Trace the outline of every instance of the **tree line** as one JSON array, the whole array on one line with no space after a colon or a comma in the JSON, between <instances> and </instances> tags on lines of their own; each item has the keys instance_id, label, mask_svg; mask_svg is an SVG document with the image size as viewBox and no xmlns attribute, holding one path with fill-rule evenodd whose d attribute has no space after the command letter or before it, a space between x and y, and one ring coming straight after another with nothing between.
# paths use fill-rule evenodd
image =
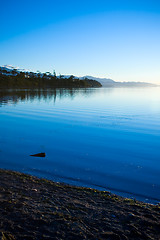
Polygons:
<instances>
[{"instance_id":1,"label":"tree line","mask_svg":"<svg viewBox=\"0 0 160 240\"><path fill-rule=\"evenodd\" d=\"M26 72L20 72L16 70L8 71L2 68L0 68L0 88L3 89L17 89L15 88L24 89L31 89L42 88L40 89L47 88L82 88L97 87L101 87L100 83L94 80L87 79L87 78L82 80L73 76L71 76L67 78L61 75L57 78L56 74L53 75L45 73L44 74L40 73Z\"/></svg>"}]
</instances>

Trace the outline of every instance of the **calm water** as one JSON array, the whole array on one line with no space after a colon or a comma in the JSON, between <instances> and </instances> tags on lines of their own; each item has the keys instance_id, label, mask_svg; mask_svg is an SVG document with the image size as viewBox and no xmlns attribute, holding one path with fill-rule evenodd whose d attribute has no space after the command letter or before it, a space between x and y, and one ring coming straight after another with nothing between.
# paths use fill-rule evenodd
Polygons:
<instances>
[{"instance_id":1,"label":"calm water","mask_svg":"<svg viewBox=\"0 0 160 240\"><path fill-rule=\"evenodd\" d=\"M91 187L104 190L109 190L120 195L139 199L145 201L154 203L160 200L160 88L143 89L129 88L105 88L100 89L93 89L42 91L36 91L32 92L26 91L21 92L17 91L4 93L0 92L0 168L12 169L51 179L57 181L83 186ZM45 152L47 157L43 158L30 157L30 154L35 154L41 152Z\"/></svg>"}]
</instances>

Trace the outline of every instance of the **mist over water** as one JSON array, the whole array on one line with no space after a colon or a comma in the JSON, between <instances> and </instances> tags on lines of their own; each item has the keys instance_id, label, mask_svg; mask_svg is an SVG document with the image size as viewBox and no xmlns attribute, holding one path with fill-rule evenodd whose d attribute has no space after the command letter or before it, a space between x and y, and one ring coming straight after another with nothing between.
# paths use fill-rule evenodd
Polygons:
<instances>
[{"instance_id":1,"label":"mist over water","mask_svg":"<svg viewBox=\"0 0 160 240\"><path fill-rule=\"evenodd\" d=\"M160 92L160 88L112 88L90 89L74 89L70 90L60 89L55 90L15 91L0 92L0 168L4 168L16 170L57 181L83 186L91 187L104 190L108 190L123 196L136 198L143 201L156 203L160 201ZM46 152L46 158L34 158L29 155L44 152Z\"/></svg>"}]
</instances>

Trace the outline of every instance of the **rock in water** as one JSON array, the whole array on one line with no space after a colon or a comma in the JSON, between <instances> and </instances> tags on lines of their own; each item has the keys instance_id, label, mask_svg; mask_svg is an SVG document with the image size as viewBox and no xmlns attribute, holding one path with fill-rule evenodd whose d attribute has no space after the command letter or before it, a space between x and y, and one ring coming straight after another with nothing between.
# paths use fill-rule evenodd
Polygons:
<instances>
[{"instance_id":1,"label":"rock in water","mask_svg":"<svg viewBox=\"0 0 160 240\"><path fill-rule=\"evenodd\" d=\"M45 157L47 155L44 153L40 153L31 155L29 156L38 157Z\"/></svg>"}]
</instances>

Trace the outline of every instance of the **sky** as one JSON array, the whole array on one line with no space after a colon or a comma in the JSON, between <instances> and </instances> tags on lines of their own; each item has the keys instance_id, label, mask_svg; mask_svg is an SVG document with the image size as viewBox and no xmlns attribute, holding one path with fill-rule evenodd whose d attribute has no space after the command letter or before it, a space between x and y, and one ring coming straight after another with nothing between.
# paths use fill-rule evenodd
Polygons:
<instances>
[{"instance_id":1,"label":"sky","mask_svg":"<svg viewBox=\"0 0 160 240\"><path fill-rule=\"evenodd\" d=\"M0 8L1 9L0 18L1 29L0 32L0 66L9 65L27 69L31 71L52 72L55 70L57 74L81 76L90 75L95 77L110 78L116 81L136 81L160 83L160 0L129 0L80 0L42 0L15 0L1 1Z\"/></svg>"}]
</instances>

